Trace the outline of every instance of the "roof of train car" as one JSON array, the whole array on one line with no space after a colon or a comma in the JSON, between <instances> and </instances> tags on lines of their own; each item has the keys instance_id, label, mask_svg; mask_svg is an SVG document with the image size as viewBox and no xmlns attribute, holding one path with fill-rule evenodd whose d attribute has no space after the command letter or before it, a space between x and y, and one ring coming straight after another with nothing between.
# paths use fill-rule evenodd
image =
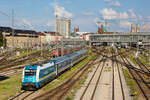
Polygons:
<instances>
[{"instance_id":1,"label":"roof of train car","mask_svg":"<svg viewBox=\"0 0 150 100\"><path fill-rule=\"evenodd\" d=\"M25 70L31 70L31 69L35 70L39 67L45 67L43 65L51 62L49 61L51 60L47 60L43 61L40 61L40 62L29 65L27 65L25 66Z\"/></svg>"},{"instance_id":2,"label":"roof of train car","mask_svg":"<svg viewBox=\"0 0 150 100\"><path fill-rule=\"evenodd\" d=\"M42 67L43 64L50 63L50 60L46 60L42 61L35 63L29 66L34 66L39 65ZM28 66L30 65L26 65Z\"/></svg>"},{"instance_id":3,"label":"roof of train car","mask_svg":"<svg viewBox=\"0 0 150 100\"><path fill-rule=\"evenodd\" d=\"M76 52L78 53L78 54L86 52L88 50L81 50Z\"/></svg>"},{"instance_id":4,"label":"roof of train car","mask_svg":"<svg viewBox=\"0 0 150 100\"><path fill-rule=\"evenodd\" d=\"M70 59L68 58L73 57L82 53L86 52L88 50L81 50L67 55L65 56L59 57L51 60L49 61L57 63L65 60L66 59Z\"/></svg>"},{"instance_id":5,"label":"roof of train car","mask_svg":"<svg viewBox=\"0 0 150 100\"><path fill-rule=\"evenodd\" d=\"M75 56L82 53L86 52L88 50L81 50L76 52L75 52L71 54L66 55L68 56Z\"/></svg>"},{"instance_id":6,"label":"roof of train car","mask_svg":"<svg viewBox=\"0 0 150 100\"><path fill-rule=\"evenodd\" d=\"M56 63L66 60L64 59L68 59L68 57L67 56L61 56L63 57L59 57L51 60L49 60Z\"/></svg>"},{"instance_id":7,"label":"roof of train car","mask_svg":"<svg viewBox=\"0 0 150 100\"><path fill-rule=\"evenodd\" d=\"M77 55L79 53L76 52L66 55L68 57L73 57Z\"/></svg>"}]
</instances>

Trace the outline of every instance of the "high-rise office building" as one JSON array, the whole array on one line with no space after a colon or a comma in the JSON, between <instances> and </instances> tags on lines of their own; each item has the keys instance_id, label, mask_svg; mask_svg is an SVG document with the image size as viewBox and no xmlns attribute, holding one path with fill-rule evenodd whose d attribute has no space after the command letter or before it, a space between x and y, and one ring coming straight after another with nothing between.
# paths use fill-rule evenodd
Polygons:
<instances>
[{"instance_id":1,"label":"high-rise office building","mask_svg":"<svg viewBox=\"0 0 150 100\"><path fill-rule=\"evenodd\" d=\"M70 36L71 30L71 23L70 19L64 18L60 18L56 17L55 30L55 31L64 37L67 38Z\"/></svg>"}]
</instances>

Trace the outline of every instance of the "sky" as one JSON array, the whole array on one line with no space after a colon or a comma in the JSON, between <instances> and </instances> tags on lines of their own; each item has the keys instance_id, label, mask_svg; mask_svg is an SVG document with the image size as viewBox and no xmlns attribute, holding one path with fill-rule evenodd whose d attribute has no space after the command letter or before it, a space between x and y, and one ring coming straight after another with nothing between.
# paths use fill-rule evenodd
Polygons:
<instances>
[{"instance_id":1,"label":"sky","mask_svg":"<svg viewBox=\"0 0 150 100\"><path fill-rule=\"evenodd\" d=\"M149 29L146 31L150 31L150 12L149 14L150 9L149 4L150 4L150 0L0 0L0 26L8 26L19 29L27 29L39 31L54 31L55 21L55 17L56 13L59 17L65 17L71 19L72 32L74 27L79 27L81 32L97 32L97 27L104 25L108 31L110 31L129 32L131 24L140 24L142 31L145 26ZM14 18L14 21L11 20Z\"/></svg>"}]
</instances>

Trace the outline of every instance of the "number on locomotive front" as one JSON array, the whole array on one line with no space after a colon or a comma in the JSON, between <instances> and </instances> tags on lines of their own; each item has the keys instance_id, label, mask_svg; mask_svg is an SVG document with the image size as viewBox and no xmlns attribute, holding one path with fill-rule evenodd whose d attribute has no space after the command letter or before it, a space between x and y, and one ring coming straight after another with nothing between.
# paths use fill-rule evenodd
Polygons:
<instances>
[{"instance_id":1,"label":"number on locomotive front","mask_svg":"<svg viewBox=\"0 0 150 100\"><path fill-rule=\"evenodd\" d=\"M36 76L36 70L25 70L25 76Z\"/></svg>"}]
</instances>

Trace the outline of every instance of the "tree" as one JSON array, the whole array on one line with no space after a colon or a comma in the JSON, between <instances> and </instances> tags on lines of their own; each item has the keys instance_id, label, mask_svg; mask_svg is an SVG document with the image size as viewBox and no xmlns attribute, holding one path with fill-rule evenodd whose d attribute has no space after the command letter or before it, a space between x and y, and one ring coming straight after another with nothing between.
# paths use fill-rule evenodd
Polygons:
<instances>
[{"instance_id":1,"label":"tree","mask_svg":"<svg viewBox=\"0 0 150 100\"><path fill-rule=\"evenodd\" d=\"M4 46L5 48L6 44L5 46L6 42L6 38L5 40L1 31L0 33L0 47ZM4 43L3 44L3 42L4 42Z\"/></svg>"},{"instance_id":2,"label":"tree","mask_svg":"<svg viewBox=\"0 0 150 100\"><path fill-rule=\"evenodd\" d=\"M3 36L4 35L0 34L0 47L3 46Z\"/></svg>"}]
</instances>

